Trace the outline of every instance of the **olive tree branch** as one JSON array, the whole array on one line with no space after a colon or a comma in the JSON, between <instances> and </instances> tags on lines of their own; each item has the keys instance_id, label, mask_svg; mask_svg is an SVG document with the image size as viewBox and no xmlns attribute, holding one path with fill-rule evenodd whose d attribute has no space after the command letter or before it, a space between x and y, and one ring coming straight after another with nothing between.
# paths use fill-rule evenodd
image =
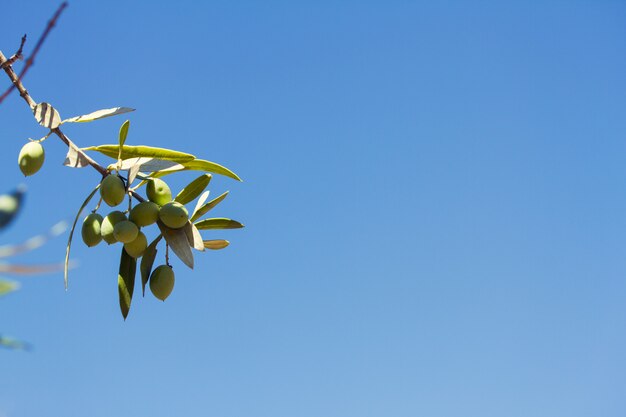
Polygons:
<instances>
[{"instance_id":1,"label":"olive tree branch","mask_svg":"<svg viewBox=\"0 0 626 417\"><path fill-rule=\"evenodd\" d=\"M57 21L64 9L68 6L68 2L63 2L56 11L52 18L49 21L44 31L38 40L31 54L26 61L24 66L17 79L23 79L30 67L34 64L34 60L43 43L52 29L56 24ZM1 67L6 70L7 65L12 65L16 60L21 58L23 46L26 40L26 35L23 36L21 45L17 53L9 59L10 63L6 64L4 62L0 64ZM17 86L13 83L0 97L0 105L4 100Z\"/></svg>"}]
</instances>

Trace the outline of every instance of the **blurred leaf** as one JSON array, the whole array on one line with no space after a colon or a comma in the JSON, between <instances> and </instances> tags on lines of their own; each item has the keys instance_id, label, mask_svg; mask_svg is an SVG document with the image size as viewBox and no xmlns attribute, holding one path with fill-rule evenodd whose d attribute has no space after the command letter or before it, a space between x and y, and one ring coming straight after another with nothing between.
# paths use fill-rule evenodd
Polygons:
<instances>
[{"instance_id":1,"label":"blurred leaf","mask_svg":"<svg viewBox=\"0 0 626 417\"><path fill-rule=\"evenodd\" d=\"M127 254L125 250L122 247L118 279L118 288L120 308L124 319L125 320L129 312L133 295L136 269L136 259Z\"/></svg>"},{"instance_id":2,"label":"blurred leaf","mask_svg":"<svg viewBox=\"0 0 626 417\"><path fill-rule=\"evenodd\" d=\"M123 147L121 154L121 159L124 160L131 158L141 157L145 157L165 160L179 162L190 161L195 158L193 155L168 149L140 145L136 146L127 145ZM102 145L83 148L86 151L96 151L112 158L118 158L119 150L119 145L106 144L108 145Z\"/></svg>"},{"instance_id":3,"label":"blurred leaf","mask_svg":"<svg viewBox=\"0 0 626 417\"><path fill-rule=\"evenodd\" d=\"M27 343L19 340L7 337L0 336L0 346L10 349L19 350L30 350L31 346Z\"/></svg>"},{"instance_id":4,"label":"blurred leaf","mask_svg":"<svg viewBox=\"0 0 626 417\"><path fill-rule=\"evenodd\" d=\"M142 281L142 295L145 295L145 287L149 280L152 269L153 264L158 251L157 246L161 239L162 239L162 235L159 235L145 250L141 260L140 269Z\"/></svg>"},{"instance_id":5,"label":"blurred leaf","mask_svg":"<svg viewBox=\"0 0 626 417\"><path fill-rule=\"evenodd\" d=\"M80 153L78 148L76 148L74 144L70 142L67 155L63 165L74 168L80 168L88 166L89 164L87 160L84 155L85 154Z\"/></svg>"},{"instance_id":6,"label":"blurred leaf","mask_svg":"<svg viewBox=\"0 0 626 417\"><path fill-rule=\"evenodd\" d=\"M34 115L38 123L43 126L50 129L54 129L58 127L61 123L61 119L59 113L48 103L43 102L36 105L33 110Z\"/></svg>"},{"instance_id":7,"label":"blurred leaf","mask_svg":"<svg viewBox=\"0 0 626 417\"><path fill-rule=\"evenodd\" d=\"M122 147L124 146L127 136L129 128L130 122L129 120L126 120L122 125L119 132L119 146Z\"/></svg>"},{"instance_id":8,"label":"blurred leaf","mask_svg":"<svg viewBox=\"0 0 626 417\"><path fill-rule=\"evenodd\" d=\"M0 246L0 258L4 258L12 256L39 248L48 240L61 234L67 230L68 226L64 220L54 225L44 234L34 236L22 243L14 245L6 245Z\"/></svg>"},{"instance_id":9,"label":"blurred leaf","mask_svg":"<svg viewBox=\"0 0 626 417\"><path fill-rule=\"evenodd\" d=\"M209 202L196 209L190 220L193 222L201 217L213 208L227 197L229 191L227 191L222 194Z\"/></svg>"},{"instance_id":10,"label":"blurred leaf","mask_svg":"<svg viewBox=\"0 0 626 417\"><path fill-rule=\"evenodd\" d=\"M100 119L117 115L134 111L135 109L124 107L117 107L115 108L105 109L96 111L85 115L73 117L69 119L63 120L62 124L63 123L71 122L76 123L85 122L89 122Z\"/></svg>"},{"instance_id":11,"label":"blurred leaf","mask_svg":"<svg viewBox=\"0 0 626 417\"><path fill-rule=\"evenodd\" d=\"M223 240L219 239L221 240L207 240L203 241L204 246L206 249L217 250L225 248L231 243L227 240Z\"/></svg>"},{"instance_id":12,"label":"blurred leaf","mask_svg":"<svg viewBox=\"0 0 626 417\"><path fill-rule=\"evenodd\" d=\"M219 229L231 229L242 228L245 226L237 221L226 218L209 218L195 223L196 227L200 230Z\"/></svg>"},{"instance_id":13,"label":"blurred leaf","mask_svg":"<svg viewBox=\"0 0 626 417\"><path fill-rule=\"evenodd\" d=\"M199 177L195 179L191 182L185 187L181 190L174 200L184 205L192 201L197 197L203 192L210 182L212 177L211 174L204 174Z\"/></svg>"},{"instance_id":14,"label":"blurred leaf","mask_svg":"<svg viewBox=\"0 0 626 417\"><path fill-rule=\"evenodd\" d=\"M68 285L68 276L69 262L70 250L72 242L73 234L78 220L82 212L86 206L93 197L101 185L99 183L92 192L88 196L80 207L72 225L69 236L66 250L66 254L64 268L64 278L65 288L67 291Z\"/></svg>"},{"instance_id":15,"label":"blurred leaf","mask_svg":"<svg viewBox=\"0 0 626 417\"><path fill-rule=\"evenodd\" d=\"M183 228L187 237L188 242L189 246L199 251L204 251L204 247L202 237L200 233L194 224L189 221Z\"/></svg>"},{"instance_id":16,"label":"blurred leaf","mask_svg":"<svg viewBox=\"0 0 626 417\"><path fill-rule=\"evenodd\" d=\"M192 253L185 231L182 229L171 229L166 226L159 220L157 223L160 230L168 245L184 264L193 270L194 264L193 253Z\"/></svg>"},{"instance_id":17,"label":"blurred leaf","mask_svg":"<svg viewBox=\"0 0 626 417\"><path fill-rule=\"evenodd\" d=\"M5 280L0 280L0 296L7 294L18 289L20 285L16 282Z\"/></svg>"},{"instance_id":18,"label":"blurred leaf","mask_svg":"<svg viewBox=\"0 0 626 417\"><path fill-rule=\"evenodd\" d=\"M5 227L15 218L18 213L25 194L25 186L19 186L16 190L9 194L0 194L0 229Z\"/></svg>"}]
</instances>

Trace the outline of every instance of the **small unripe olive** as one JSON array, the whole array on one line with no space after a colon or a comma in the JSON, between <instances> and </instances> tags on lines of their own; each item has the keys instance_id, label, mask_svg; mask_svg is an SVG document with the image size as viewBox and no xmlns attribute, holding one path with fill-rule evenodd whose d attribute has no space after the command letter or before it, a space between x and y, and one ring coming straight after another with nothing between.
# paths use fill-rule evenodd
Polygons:
<instances>
[{"instance_id":1,"label":"small unripe olive","mask_svg":"<svg viewBox=\"0 0 626 417\"><path fill-rule=\"evenodd\" d=\"M98 245L102 239L101 230L101 224L103 220L102 215L95 213L91 213L84 219L81 232L83 241L88 247L92 247Z\"/></svg>"},{"instance_id":2,"label":"small unripe olive","mask_svg":"<svg viewBox=\"0 0 626 417\"><path fill-rule=\"evenodd\" d=\"M108 206L114 207L120 204L124 199L126 192L124 184L122 180L116 175L111 174L107 176L102 180L100 188L100 193L102 198Z\"/></svg>"},{"instance_id":3,"label":"small unripe olive","mask_svg":"<svg viewBox=\"0 0 626 417\"><path fill-rule=\"evenodd\" d=\"M120 222L127 220L125 214L119 211L113 211L106 216L103 220L101 224L101 233L103 240L109 244L109 245L118 242L114 235L114 226Z\"/></svg>"},{"instance_id":4,"label":"small unripe olive","mask_svg":"<svg viewBox=\"0 0 626 417\"><path fill-rule=\"evenodd\" d=\"M139 231L138 227L132 222L127 220L123 220L116 224L115 225L113 234L116 240L123 243L127 243L132 241L137 238Z\"/></svg>"},{"instance_id":5,"label":"small unripe olive","mask_svg":"<svg viewBox=\"0 0 626 417\"><path fill-rule=\"evenodd\" d=\"M134 240L130 242L124 243L124 248L129 255L134 258L137 258L142 256L147 246L147 240L145 235L143 232L139 231L137 236Z\"/></svg>"},{"instance_id":6,"label":"small unripe olive","mask_svg":"<svg viewBox=\"0 0 626 417\"><path fill-rule=\"evenodd\" d=\"M141 227L150 225L155 223L158 219L159 207L156 203L149 201L145 201L138 204L132 208L129 214L129 220L136 224L137 226Z\"/></svg>"},{"instance_id":7,"label":"small unripe olive","mask_svg":"<svg viewBox=\"0 0 626 417\"><path fill-rule=\"evenodd\" d=\"M44 162L45 154L43 146L38 142L30 142L23 146L19 153L18 160L19 167L22 173L26 176L32 175L39 171Z\"/></svg>"},{"instance_id":8,"label":"small unripe olive","mask_svg":"<svg viewBox=\"0 0 626 417\"><path fill-rule=\"evenodd\" d=\"M173 229L177 229L183 227L187 223L188 219L188 212L184 205L177 202L170 202L161 207L159 213L159 217L162 222L167 226Z\"/></svg>"},{"instance_id":9,"label":"small unripe olive","mask_svg":"<svg viewBox=\"0 0 626 417\"><path fill-rule=\"evenodd\" d=\"M173 200L172 199L171 191L169 187L163 180L157 178L155 179L149 179L147 186L146 193L149 200L161 206Z\"/></svg>"},{"instance_id":10,"label":"small unripe olive","mask_svg":"<svg viewBox=\"0 0 626 417\"><path fill-rule=\"evenodd\" d=\"M155 297L163 301L170 295L174 287L175 279L173 269L167 265L162 265L155 268L150 277L150 288Z\"/></svg>"}]
</instances>

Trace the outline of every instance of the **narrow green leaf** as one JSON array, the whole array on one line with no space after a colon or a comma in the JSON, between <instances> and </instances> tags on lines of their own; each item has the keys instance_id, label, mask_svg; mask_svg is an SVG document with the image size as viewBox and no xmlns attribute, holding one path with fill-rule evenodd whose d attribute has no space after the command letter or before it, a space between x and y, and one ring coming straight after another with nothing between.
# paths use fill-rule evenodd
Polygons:
<instances>
[{"instance_id":1,"label":"narrow green leaf","mask_svg":"<svg viewBox=\"0 0 626 417\"><path fill-rule=\"evenodd\" d=\"M5 280L0 280L0 296L7 294L18 289L20 285L16 282Z\"/></svg>"},{"instance_id":2,"label":"narrow green leaf","mask_svg":"<svg viewBox=\"0 0 626 417\"><path fill-rule=\"evenodd\" d=\"M66 249L66 255L64 265L64 280L65 288L67 291L68 285L68 276L69 262L70 250L72 242L73 234L78 220L82 212L86 206L93 197L99 188L101 184L98 184L85 200L79 209L77 214L72 225L70 232Z\"/></svg>"},{"instance_id":3,"label":"narrow green leaf","mask_svg":"<svg viewBox=\"0 0 626 417\"><path fill-rule=\"evenodd\" d=\"M134 111L135 109L124 107L117 107L113 108L100 110L84 115L73 117L62 121L62 123L72 122L74 123L89 122L103 118L109 117L117 115Z\"/></svg>"},{"instance_id":4,"label":"narrow green leaf","mask_svg":"<svg viewBox=\"0 0 626 417\"><path fill-rule=\"evenodd\" d=\"M119 132L119 146L122 147L124 146L127 136L129 128L130 122L129 120L126 120L122 125Z\"/></svg>"},{"instance_id":5,"label":"narrow green leaf","mask_svg":"<svg viewBox=\"0 0 626 417\"><path fill-rule=\"evenodd\" d=\"M184 264L193 270L194 264L193 253L192 253L185 231L182 229L171 229L166 226L159 220L157 223L160 230L168 245Z\"/></svg>"},{"instance_id":6,"label":"narrow green leaf","mask_svg":"<svg viewBox=\"0 0 626 417\"><path fill-rule=\"evenodd\" d=\"M200 230L219 229L232 229L243 228L244 225L234 220L226 218L209 218L195 223L196 227Z\"/></svg>"},{"instance_id":7,"label":"narrow green leaf","mask_svg":"<svg viewBox=\"0 0 626 417\"><path fill-rule=\"evenodd\" d=\"M213 162L199 159L195 159L188 162L182 162L182 165L188 170L196 170L210 172L217 174L222 175L229 177L238 181L242 181L239 176L229 169L223 166Z\"/></svg>"},{"instance_id":8,"label":"narrow green leaf","mask_svg":"<svg viewBox=\"0 0 626 417\"><path fill-rule=\"evenodd\" d=\"M204 174L199 177L195 179L191 182L185 187L181 190L174 200L184 205L192 201L197 197L203 192L210 182L212 177L211 174Z\"/></svg>"},{"instance_id":9,"label":"narrow green leaf","mask_svg":"<svg viewBox=\"0 0 626 417\"><path fill-rule=\"evenodd\" d=\"M159 235L145 250L141 260L140 269L142 281L142 295L145 295L145 287L149 280L152 271L152 267L158 251L157 246L161 239L162 239L162 235Z\"/></svg>"},{"instance_id":10,"label":"narrow green leaf","mask_svg":"<svg viewBox=\"0 0 626 417\"><path fill-rule=\"evenodd\" d=\"M230 244L230 242L226 240L218 239L220 240L207 240L203 241L204 246L206 249L217 250L225 248Z\"/></svg>"},{"instance_id":11,"label":"narrow green leaf","mask_svg":"<svg viewBox=\"0 0 626 417\"><path fill-rule=\"evenodd\" d=\"M196 209L190 220L193 222L201 217L213 208L227 197L229 191L227 191L222 194L209 202Z\"/></svg>"},{"instance_id":12,"label":"narrow green leaf","mask_svg":"<svg viewBox=\"0 0 626 417\"><path fill-rule=\"evenodd\" d=\"M165 160L179 162L191 161L195 159L194 155L168 149L140 145L138 146L127 145L122 148L121 157L122 160L139 157L145 157ZM112 158L118 158L119 150L119 145L108 144L106 145L102 145L83 148L86 151L96 151Z\"/></svg>"},{"instance_id":13,"label":"narrow green leaf","mask_svg":"<svg viewBox=\"0 0 626 417\"><path fill-rule=\"evenodd\" d=\"M136 269L136 259L127 254L124 248L122 248L118 279L118 288L120 308L124 319L125 320L129 312L133 295Z\"/></svg>"},{"instance_id":14,"label":"narrow green leaf","mask_svg":"<svg viewBox=\"0 0 626 417\"><path fill-rule=\"evenodd\" d=\"M204 205L210 194L210 192L209 191L205 191L200 197L197 202L192 214L192 218L193 218L200 208Z\"/></svg>"},{"instance_id":15,"label":"narrow green leaf","mask_svg":"<svg viewBox=\"0 0 626 417\"><path fill-rule=\"evenodd\" d=\"M161 177L178 171L187 170L204 171L226 176L239 181L243 181L232 171L216 163L204 160L196 159L193 160L180 162L181 166L176 166L161 170L154 177Z\"/></svg>"}]
</instances>

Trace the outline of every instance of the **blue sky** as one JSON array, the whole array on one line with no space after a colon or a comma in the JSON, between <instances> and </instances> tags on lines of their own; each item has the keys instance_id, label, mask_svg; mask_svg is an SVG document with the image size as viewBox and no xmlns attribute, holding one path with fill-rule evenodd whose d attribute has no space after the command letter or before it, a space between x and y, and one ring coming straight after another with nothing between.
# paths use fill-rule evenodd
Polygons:
<instances>
[{"instance_id":1,"label":"blue sky","mask_svg":"<svg viewBox=\"0 0 626 417\"><path fill-rule=\"evenodd\" d=\"M335 2L106 2L71 2L24 82L36 101L49 101L66 117L115 106L134 106L128 143L177 148L226 165L241 175L243 183L216 176L210 186L213 196L230 189L230 197L212 213L242 221L246 229L204 234L232 241L226 250L197 255L193 273L175 260L176 288L166 303L136 296L127 322L119 314L116 281L119 247L74 245L73 258L80 262L65 293L61 274L21 279L22 290L0 300L0 330L33 343L33 352L1 351L0 416L172 416L273 417L624 416L626 389L626 200L625 3L617 1ZM25 138L45 135L16 93L0 107L2 191L24 182L29 188L25 209L15 224L1 236L3 242L17 242L46 229L60 219L70 219L99 178L95 171L63 168L64 148L54 137L46 142L47 162L38 175L23 179L15 161ZM17 47L22 33L29 33L29 51L57 4L49 2L4 1L0 48L7 56ZM123 116L64 129L81 146L114 142ZM64 259L65 236L19 259L24 262L55 262ZM168 181L175 191L196 176L183 173Z\"/></svg>"}]
</instances>

